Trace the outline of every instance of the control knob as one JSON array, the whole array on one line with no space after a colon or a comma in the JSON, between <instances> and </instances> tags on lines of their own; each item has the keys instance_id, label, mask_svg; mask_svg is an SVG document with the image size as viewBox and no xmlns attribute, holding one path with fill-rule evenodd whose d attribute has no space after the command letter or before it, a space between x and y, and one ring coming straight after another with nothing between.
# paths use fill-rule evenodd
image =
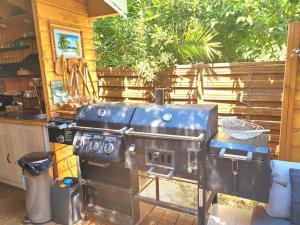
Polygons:
<instances>
[{"instance_id":1,"label":"control knob","mask_svg":"<svg viewBox=\"0 0 300 225\"><path fill-rule=\"evenodd\" d=\"M105 143L103 147L103 151L108 154L109 154L114 150L114 146L113 143L112 143L108 142L110 143Z\"/></svg>"},{"instance_id":2,"label":"control knob","mask_svg":"<svg viewBox=\"0 0 300 225\"><path fill-rule=\"evenodd\" d=\"M64 135L60 135L56 137L56 141L61 144L63 144L65 141Z\"/></svg>"},{"instance_id":3,"label":"control knob","mask_svg":"<svg viewBox=\"0 0 300 225\"><path fill-rule=\"evenodd\" d=\"M90 150L92 151L96 151L98 149L99 143L97 141L93 141L90 146Z\"/></svg>"},{"instance_id":4,"label":"control knob","mask_svg":"<svg viewBox=\"0 0 300 225\"><path fill-rule=\"evenodd\" d=\"M79 139L77 139L74 146L76 149L79 149L83 147L83 142L81 138Z\"/></svg>"}]
</instances>

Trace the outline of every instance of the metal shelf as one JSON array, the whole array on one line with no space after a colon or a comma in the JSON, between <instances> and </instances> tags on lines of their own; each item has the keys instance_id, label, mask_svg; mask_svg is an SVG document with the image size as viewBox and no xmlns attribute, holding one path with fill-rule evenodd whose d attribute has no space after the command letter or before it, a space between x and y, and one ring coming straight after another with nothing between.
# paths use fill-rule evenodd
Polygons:
<instances>
[{"instance_id":1,"label":"metal shelf","mask_svg":"<svg viewBox=\"0 0 300 225\"><path fill-rule=\"evenodd\" d=\"M7 75L2 76L0 73L0 78L25 78L23 79L30 78L39 78L41 77L40 74L26 75L19 75L15 74Z\"/></svg>"},{"instance_id":2,"label":"metal shelf","mask_svg":"<svg viewBox=\"0 0 300 225\"><path fill-rule=\"evenodd\" d=\"M197 216L198 204L198 185L189 182L174 180L172 180L161 178L157 181L158 178L150 178L149 176L149 181L145 184L138 194L137 193L134 197L135 200L159 206L173 210L189 214L189 215ZM159 183L157 187L157 182Z\"/></svg>"},{"instance_id":3,"label":"metal shelf","mask_svg":"<svg viewBox=\"0 0 300 225\"><path fill-rule=\"evenodd\" d=\"M36 40L36 36L29 36L27 37L23 37L16 39L16 41L29 40Z\"/></svg>"},{"instance_id":4,"label":"metal shelf","mask_svg":"<svg viewBox=\"0 0 300 225\"><path fill-rule=\"evenodd\" d=\"M14 47L4 48L0 48L0 52L3 52L16 51L22 50L30 48L30 46L29 45L25 45L25 46Z\"/></svg>"}]
</instances>

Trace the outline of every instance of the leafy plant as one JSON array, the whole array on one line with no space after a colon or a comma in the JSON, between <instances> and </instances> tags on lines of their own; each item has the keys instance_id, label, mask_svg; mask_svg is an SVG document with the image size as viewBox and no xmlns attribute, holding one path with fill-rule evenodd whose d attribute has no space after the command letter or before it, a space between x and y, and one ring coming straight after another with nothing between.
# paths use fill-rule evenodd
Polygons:
<instances>
[{"instance_id":1,"label":"leafy plant","mask_svg":"<svg viewBox=\"0 0 300 225\"><path fill-rule=\"evenodd\" d=\"M171 0L153 0L149 1L143 0L132 1L128 1L129 11L128 19L116 18L111 18L99 20L95 22L94 28L96 40L96 45L98 49L98 66L114 66L133 67L137 72L141 81L148 82L152 82L157 78L157 74L164 69L177 63L189 63L191 58L187 57L192 57L194 61L210 61L219 52L213 48L220 46L214 44L213 39L216 33L212 31L214 29L207 29L198 22L194 17L198 9L194 7L197 1ZM194 51L201 50L201 53L187 56L189 49L197 48ZM201 30L201 35L189 35L185 31L186 27L190 27L189 32L197 32Z\"/></svg>"},{"instance_id":2,"label":"leafy plant","mask_svg":"<svg viewBox=\"0 0 300 225\"><path fill-rule=\"evenodd\" d=\"M218 33L211 29L207 29L201 24L191 25L193 26L188 27L179 41L180 42L178 50L182 62L189 63L197 63L202 61L200 60L212 61L216 55L219 56L221 55L221 52L217 49L221 47L221 42L213 42L214 37L217 36Z\"/></svg>"},{"instance_id":3,"label":"leafy plant","mask_svg":"<svg viewBox=\"0 0 300 225\"><path fill-rule=\"evenodd\" d=\"M158 72L169 66L176 64L205 62L225 62L246 61L285 60L288 22L300 21L300 4L298 0L247 0L243 1L235 0L158 0L128 0L129 15L127 20L119 17L100 19L95 21L94 26L96 45L98 52L97 66L106 66L135 67L142 81L155 81Z\"/></svg>"}]
</instances>

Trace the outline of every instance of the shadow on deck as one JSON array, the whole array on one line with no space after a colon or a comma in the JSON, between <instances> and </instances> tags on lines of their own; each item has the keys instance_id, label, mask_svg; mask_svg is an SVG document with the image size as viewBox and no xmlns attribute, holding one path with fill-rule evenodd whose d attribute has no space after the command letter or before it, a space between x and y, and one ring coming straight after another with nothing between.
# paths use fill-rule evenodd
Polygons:
<instances>
[{"instance_id":1,"label":"shadow on deck","mask_svg":"<svg viewBox=\"0 0 300 225\"><path fill-rule=\"evenodd\" d=\"M24 191L20 189L1 183L0 184L0 225L21 225L23 217L25 214L25 198ZM141 216L142 220L138 225L196 225L199 223L195 217L182 213L176 212L174 211L152 206L147 204L141 204ZM250 211L247 210L237 209L234 214L239 216L232 219L232 210L227 207L221 206L217 207L213 207L212 214L220 217L221 218L211 216L209 221L209 225L218 225L222 224L235 225L249 225L250 221L249 220ZM99 217L93 216L88 216L87 221L80 222L76 225L117 225L110 222L105 221ZM46 225L59 225L52 222L45 224Z\"/></svg>"}]
</instances>

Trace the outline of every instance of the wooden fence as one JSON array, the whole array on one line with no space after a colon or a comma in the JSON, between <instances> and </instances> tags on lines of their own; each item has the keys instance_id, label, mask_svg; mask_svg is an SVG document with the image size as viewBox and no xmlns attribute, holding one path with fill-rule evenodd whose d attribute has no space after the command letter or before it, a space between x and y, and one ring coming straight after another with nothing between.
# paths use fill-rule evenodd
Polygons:
<instances>
[{"instance_id":1,"label":"wooden fence","mask_svg":"<svg viewBox=\"0 0 300 225\"><path fill-rule=\"evenodd\" d=\"M270 144L273 154L276 158L279 152L279 140L283 90L284 70L285 65L284 62L258 62L254 63L228 63L212 64L180 65L166 70L159 74L157 81L152 84L143 84L138 81L138 77L136 73L130 69L114 68L98 68L99 84L99 96L104 101L146 102L154 102L154 91L155 87L164 87L168 88L167 103L186 103L209 102L218 104L220 116L236 115L238 117L247 119L261 125L267 129L271 129L270 136L271 137Z\"/></svg>"}]
</instances>

